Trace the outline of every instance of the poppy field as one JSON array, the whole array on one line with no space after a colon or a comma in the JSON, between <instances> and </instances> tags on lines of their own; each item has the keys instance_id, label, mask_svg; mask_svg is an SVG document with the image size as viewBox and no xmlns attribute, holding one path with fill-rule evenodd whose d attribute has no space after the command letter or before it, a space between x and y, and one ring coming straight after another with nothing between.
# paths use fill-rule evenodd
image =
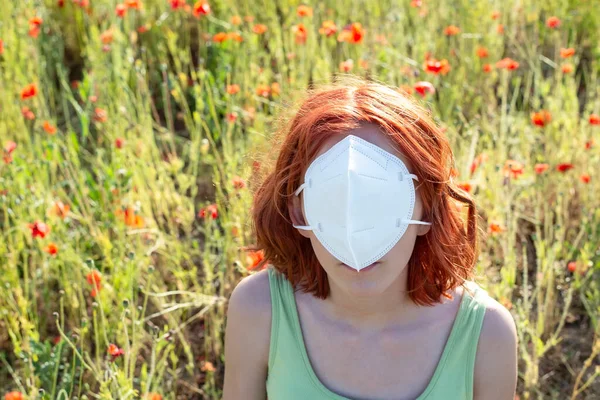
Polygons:
<instances>
[{"instance_id":1,"label":"poppy field","mask_svg":"<svg viewBox=\"0 0 600 400\"><path fill-rule=\"evenodd\" d=\"M518 399L598 399L600 395L600 17L593 1L383 0L379 1L127 0L28 0L3 2L0 17L0 345L0 396L4 399L220 399L223 383L225 314L230 293L241 278L257 270L263 254L242 249L254 243L249 215L254 189L274 165L276 152L271 142L280 121L307 87L351 74L386 83L430 108L454 147L452 178L478 205L481 240L476 280L514 315L519 334Z\"/></svg>"}]
</instances>

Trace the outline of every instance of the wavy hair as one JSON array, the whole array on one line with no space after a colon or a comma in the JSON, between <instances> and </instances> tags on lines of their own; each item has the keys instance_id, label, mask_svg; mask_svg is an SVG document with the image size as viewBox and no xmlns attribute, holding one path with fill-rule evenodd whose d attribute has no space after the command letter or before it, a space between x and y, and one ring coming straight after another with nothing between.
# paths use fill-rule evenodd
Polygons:
<instances>
[{"instance_id":1,"label":"wavy hair","mask_svg":"<svg viewBox=\"0 0 600 400\"><path fill-rule=\"evenodd\" d=\"M415 174L419 177L419 191L423 204L423 219L433 223L426 235L418 236L408 266L408 289L410 298L417 304L430 305L441 301L441 296L452 298L446 292L472 278L478 254L478 237L477 212L473 197L457 186L451 175L454 159L450 145L442 129L437 126L428 110L406 94L385 84L355 76L345 76L333 82L321 84L308 89L295 107L290 107L291 117L282 116L269 147L274 150L265 152L276 156L273 169L260 177L253 193L252 231L257 243L241 249L262 252L262 258L255 267L259 270L270 264L284 275L293 286L323 299L329 295L328 277L314 253L310 240L299 234L292 224L288 208L295 189L302 183L304 173L326 139L359 127L362 121L376 124L411 162ZM465 230L465 218L456 206L468 205Z\"/></svg>"}]
</instances>

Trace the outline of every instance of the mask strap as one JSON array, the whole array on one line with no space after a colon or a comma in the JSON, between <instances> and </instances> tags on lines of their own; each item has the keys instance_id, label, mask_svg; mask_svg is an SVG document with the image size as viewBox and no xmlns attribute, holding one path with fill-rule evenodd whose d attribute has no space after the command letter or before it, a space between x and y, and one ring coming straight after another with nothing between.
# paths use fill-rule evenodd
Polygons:
<instances>
[{"instance_id":1,"label":"mask strap","mask_svg":"<svg viewBox=\"0 0 600 400\"><path fill-rule=\"evenodd\" d=\"M306 187L312 187L312 180L310 177L308 181L309 182L305 182L298 187L294 193L295 196L298 196L301 191Z\"/></svg>"},{"instance_id":2,"label":"mask strap","mask_svg":"<svg viewBox=\"0 0 600 400\"><path fill-rule=\"evenodd\" d=\"M294 225L292 226L299 229L308 230L313 230L313 227L311 226L304 226Z\"/></svg>"},{"instance_id":3,"label":"mask strap","mask_svg":"<svg viewBox=\"0 0 600 400\"><path fill-rule=\"evenodd\" d=\"M301 191L306 187L312 187L312 181L310 178L309 181L302 184L298 187L298 188L294 193L295 196L298 196ZM296 225L291 225L294 227L298 229L309 230L314 230L314 227L308 225L304 226Z\"/></svg>"},{"instance_id":4,"label":"mask strap","mask_svg":"<svg viewBox=\"0 0 600 400\"><path fill-rule=\"evenodd\" d=\"M413 224L428 225L432 225L432 223L428 222L421 221L408 219L398 219L397 222L397 228L400 224L400 222L408 224Z\"/></svg>"},{"instance_id":5,"label":"mask strap","mask_svg":"<svg viewBox=\"0 0 600 400\"><path fill-rule=\"evenodd\" d=\"M432 223L428 222L421 221L408 219L398 219L397 221L397 225L395 226L399 227L400 223L412 224L427 225L432 225ZM418 181L418 177L414 174L404 174L400 171L398 174L398 177L399 181L402 181L404 175L415 180L416 181Z\"/></svg>"},{"instance_id":6,"label":"mask strap","mask_svg":"<svg viewBox=\"0 0 600 400\"><path fill-rule=\"evenodd\" d=\"M418 181L418 179L417 175L413 174L405 174L401 171L399 171L398 174L398 179L399 181L403 181L403 177L405 176L413 179L416 181Z\"/></svg>"}]
</instances>

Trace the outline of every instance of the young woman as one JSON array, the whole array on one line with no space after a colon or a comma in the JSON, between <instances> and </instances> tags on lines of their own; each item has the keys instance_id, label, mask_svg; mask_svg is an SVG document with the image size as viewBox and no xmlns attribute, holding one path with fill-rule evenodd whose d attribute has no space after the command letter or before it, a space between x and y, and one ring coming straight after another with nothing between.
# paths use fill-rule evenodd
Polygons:
<instances>
[{"instance_id":1,"label":"young woman","mask_svg":"<svg viewBox=\"0 0 600 400\"><path fill-rule=\"evenodd\" d=\"M449 143L426 109L387 85L355 78L311 89L276 143L279 147L275 168L257 190L252 214L258 249L264 251L263 269L241 280L234 290L228 306L225 339L225 363L224 400L268 400L449 399L514 400L517 377L517 334L511 314L472 279L478 254L476 208L471 196L457 187L451 176L453 157ZM469 206L465 217L459 208L462 204Z\"/></svg>"}]
</instances>

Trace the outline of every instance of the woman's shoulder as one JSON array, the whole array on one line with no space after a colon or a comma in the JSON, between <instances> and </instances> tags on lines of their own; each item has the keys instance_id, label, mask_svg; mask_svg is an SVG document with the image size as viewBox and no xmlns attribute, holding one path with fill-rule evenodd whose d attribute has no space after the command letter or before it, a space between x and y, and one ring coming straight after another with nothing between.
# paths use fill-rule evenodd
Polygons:
<instances>
[{"instance_id":1,"label":"woman's shoulder","mask_svg":"<svg viewBox=\"0 0 600 400\"><path fill-rule=\"evenodd\" d=\"M269 276L267 268L254 273L241 279L235 287L230 296L229 303L229 307L233 306L243 313L250 320L255 320L257 319L267 321L271 319L271 300Z\"/></svg>"},{"instance_id":2,"label":"woman's shoulder","mask_svg":"<svg viewBox=\"0 0 600 400\"><path fill-rule=\"evenodd\" d=\"M232 291L227 306L226 338L225 348L230 354L225 356L235 363L248 363L255 368L260 364L262 368L266 368L269 355L271 320L271 303L268 270L262 270L241 279Z\"/></svg>"},{"instance_id":3,"label":"woman's shoulder","mask_svg":"<svg viewBox=\"0 0 600 400\"><path fill-rule=\"evenodd\" d=\"M270 289L268 271L263 270L245 277L238 282L231 294L227 305L225 339L225 358L224 399L257 398L265 398L265 382L267 374L270 342L271 308Z\"/></svg>"},{"instance_id":4,"label":"woman's shoulder","mask_svg":"<svg viewBox=\"0 0 600 400\"><path fill-rule=\"evenodd\" d=\"M474 389L477 397L486 398L497 393L506 393L507 398L513 395L516 387L517 373L517 356L518 338L515 321L510 311L490 295L480 286L474 283L483 294L476 297L478 302L484 306L485 310L477 348L475 364Z\"/></svg>"}]
</instances>

